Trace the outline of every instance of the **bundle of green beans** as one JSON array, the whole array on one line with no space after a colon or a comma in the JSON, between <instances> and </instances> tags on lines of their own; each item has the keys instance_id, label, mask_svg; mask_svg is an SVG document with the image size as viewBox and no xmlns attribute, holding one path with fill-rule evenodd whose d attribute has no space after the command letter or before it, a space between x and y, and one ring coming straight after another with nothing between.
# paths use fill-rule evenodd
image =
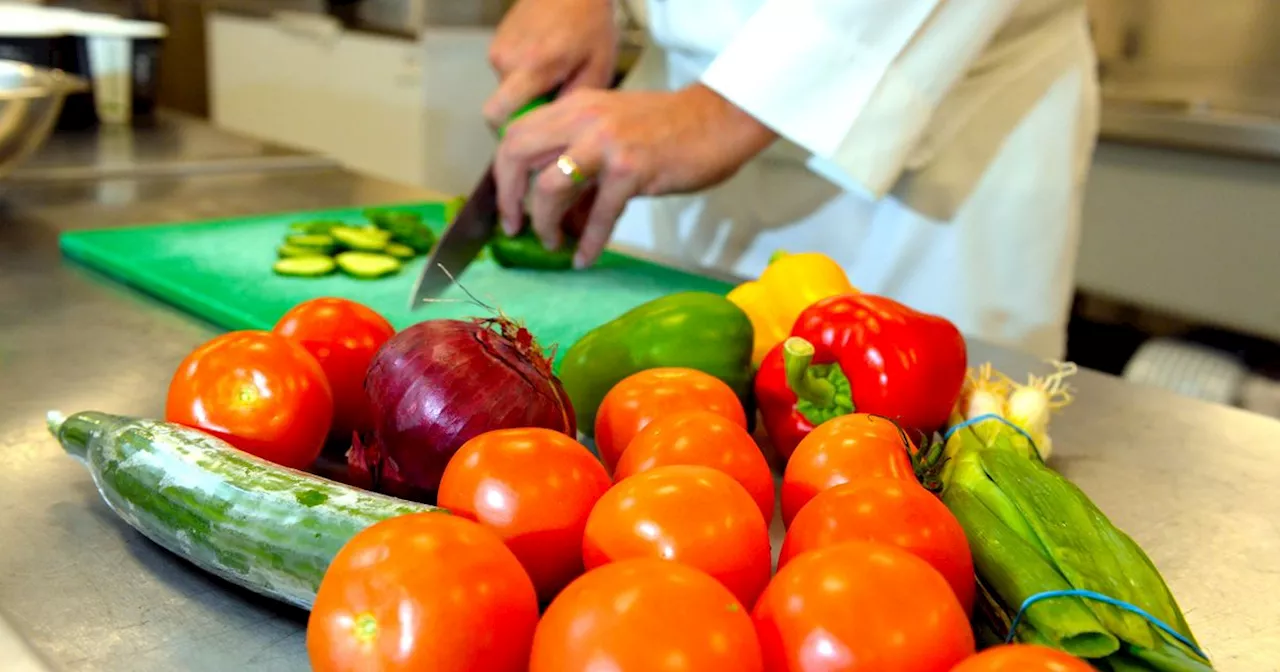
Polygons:
<instances>
[{"instance_id":1,"label":"bundle of green beans","mask_svg":"<svg viewBox=\"0 0 1280 672\"><path fill-rule=\"evenodd\" d=\"M997 417L983 422L980 432L957 416L947 440L942 498L966 532L973 554L981 594L979 635L1003 641L1027 599L1048 592L1075 591L1032 602L1022 612L1014 633L1015 640L1054 647L1085 659L1099 669L1114 671L1201 672L1213 669L1196 642L1172 594L1150 559L1130 537L1113 525L1079 488L1044 464L1025 433ZM1175 631L1180 638L1162 630L1152 620L1103 600L1079 595L1082 590L1137 607Z\"/></svg>"}]
</instances>

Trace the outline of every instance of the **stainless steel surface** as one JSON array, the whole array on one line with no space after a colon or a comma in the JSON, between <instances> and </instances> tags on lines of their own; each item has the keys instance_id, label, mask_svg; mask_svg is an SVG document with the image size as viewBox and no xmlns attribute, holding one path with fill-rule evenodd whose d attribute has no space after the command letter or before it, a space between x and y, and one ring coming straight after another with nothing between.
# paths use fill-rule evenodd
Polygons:
<instances>
[{"instance_id":1,"label":"stainless steel surface","mask_svg":"<svg viewBox=\"0 0 1280 672\"><path fill-rule=\"evenodd\" d=\"M491 238L499 223L497 208L497 186L491 165L429 255L414 286L409 305L411 309L419 308L450 285L454 279L471 263Z\"/></svg>"},{"instance_id":2,"label":"stainless steel surface","mask_svg":"<svg viewBox=\"0 0 1280 672\"><path fill-rule=\"evenodd\" d=\"M118 521L101 501L84 469L64 454L46 433L42 417L51 407L69 411L92 408L149 416L162 413L166 382L184 354L216 332L183 313L62 261L56 248L59 230L300 209L397 202L438 196L334 170L307 172L197 176L31 184L0 197L0 452L6 464L0 480L0 608L35 649L61 669L151 671L306 670L304 615L231 588L167 554ZM1055 466L1075 481L1148 551L1171 585L1198 636L1224 672L1274 671L1280 658L1280 510L1272 490L1280 478L1280 422L1085 371L1077 377L1077 401L1055 420ZM976 343L970 353L974 361L990 360L1013 376L1035 368L1035 361ZM101 195L107 182L120 187L110 200Z\"/></svg>"},{"instance_id":3,"label":"stainless steel surface","mask_svg":"<svg viewBox=\"0 0 1280 672\"><path fill-rule=\"evenodd\" d=\"M336 168L340 164L334 159L291 148L225 133L194 117L169 111L160 111L153 126L138 128L125 126L100 128L81 132L59 132L52 135L42 148L8 179L10 183L54 180L75 180L156 176L191 173Z\"/></svg>"},{"instance_id":4,"label":"stainless steel surface","mask_svg":"<svg viewBox=\"0 0 1280 672\"><path fill-rule=\"evenodd\" d=\"M333 30L341 29L398 38L416 39L421 31L420 22L389 20L384 7L375 9L372 13L360 5L335 9L331 12L325 0L182 0L186 2L199 2L209 10L261 18L281 18L287 20L290 16L307 15L332 19ZM454 1L454 5L471 6L472 2L459 3Z\"/></svg>"},{"instance_id":5,"label":"stainless steel surface","mask_svg":"<svg viewBox=\"0 0 1280 672\"><path fill-rule=\"evenodd\" d=\"M1150 103L1136 103L1121 98L1113 99L1104 93L1099 136L1102 140L1270 160L1280 159L1280 120L1215 110Z\"/></svg>"},{"instance_id":6,"label":"stainless steel surface","mask_svg":"<svg viewBox=\"0 0 1280 672\"><path fill-rule=\"evenodd\" d=\"M88 84L85 80L59 71L40 68L14 61L0 61L0 181L36 152L49 136L68 94L86 89Z\"/></svg>"},{"instance_id":7,"label":"stainless steel surface","mask_svg":"<svg viewBox=\"0 0 1280 672\"><path fill-rule=\"evenodd\" d=\"M1090 16L1101 69L1104 111L1101 131L1103 138L1270 158L1280 157L1280 3L1270 0L1089 0Z\"/></svg>"},{"instance_id":8,"label":"stainless steel surface","mask_svg":"<svg viewBox=\"0 0 1280 672\"><path fill-rule=\"evenodd\" d=\"M0 660L4 661L6 672L49 672L51 669L48 664L14 629L3 613L0 613Z\"/></svg>"}]
</instances>

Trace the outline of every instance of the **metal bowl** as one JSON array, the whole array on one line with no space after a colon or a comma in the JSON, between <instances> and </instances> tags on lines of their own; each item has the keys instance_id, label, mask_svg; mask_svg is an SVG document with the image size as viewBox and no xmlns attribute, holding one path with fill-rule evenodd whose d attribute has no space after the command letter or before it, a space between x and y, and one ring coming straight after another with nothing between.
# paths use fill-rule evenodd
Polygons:
<instances>
[{"instance_id":1,"label":"metal bowl","mask_svg":"<svg viewBox=\"0 0 1280 672\"><path fill-rule=\"evenodd\" d=\"M42 68L15 61L0 60L0 180L12 172L45 142L53 128L68 94L87 90L90 84L82 78L57 70Z\"/></svg>"}]
</instances>

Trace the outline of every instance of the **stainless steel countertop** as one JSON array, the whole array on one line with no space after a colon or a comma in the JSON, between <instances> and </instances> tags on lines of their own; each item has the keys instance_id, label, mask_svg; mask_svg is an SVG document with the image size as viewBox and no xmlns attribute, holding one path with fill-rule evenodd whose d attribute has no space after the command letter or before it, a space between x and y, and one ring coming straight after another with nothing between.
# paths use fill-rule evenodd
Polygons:
<instances>
[{"instance_id":1,"label":"stainless steel countertop","mask_svg":"<svg viewBox=\"0 0 1280 672\"><path fill-rule=\"evenodd\" d=\"M179 113L165 110L158 113L150 127L107 127L74 132L60 132L53 135L37 155L0 183L0 191L42 181L159 176L179 174L336 168L340 165L336 160L305 151L219 132L201 120Z\"/></svg>"},{"instance_id":2,"label":"stainless steel countertop","mask_svg":"<svg viewBox=\"0 0 1280 672\"><path fill-rule=\"evenodd\" d=\"M1280 160L1280 118L1179 104L1149 103L1104 96L1101 109L1099 135L1100 141L1142 145L1261 160Z\"/></svg>"},{"instance_id":3,"label":"stainless steel countertop","mask_svg":"<svg viewBox=\"0 0 1280 672\"><path fill-rule=\"evenodd\" d=\"M35 650L61 668L71 670L306 670L305 615L230 587L159 549L117 519L101 501L85 469L64 454L44 429L45 411L99 409L132 415L160 415L168 380L181 357L216 331L183 313L61 260L56 241L61 230L410 200L432 195L331 169L29 183L0 196L0 452L7 465L0 478L0 609ZM1230 408L1210 405L1087 371L1077 377L1078 399L1055 423L1056 467L1075 481L1148 551L1173 588L1199 637L1224 672L1280 670L1280 509L1272 485L1280 481L1280 422ZM973 344L973 361L990 360L1013 376L1036 368L1036 362L1013 353Z\"/></svg>"}]
</instances>

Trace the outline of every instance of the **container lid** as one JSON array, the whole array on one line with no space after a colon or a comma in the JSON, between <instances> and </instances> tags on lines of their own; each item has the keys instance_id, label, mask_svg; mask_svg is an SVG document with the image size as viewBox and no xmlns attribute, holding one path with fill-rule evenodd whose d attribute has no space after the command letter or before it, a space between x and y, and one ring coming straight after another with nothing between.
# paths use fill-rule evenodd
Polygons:
<instances>
[{"instance_id":1,"label":"container lid","mask_svg":"<svg viewBox=\"0 0 1280 672\"><path fill-rule=\"evenodd\" d=\"M0 5L0 39L7 38L26 38L57 37L65 34L64 25L57 14L43 11L39 8L22 6L18 7Z\"/></svg>"},{"instance_id":2,"label":"container lid","mask_svg":"<svg viewBox=\"0 0 1280 672\"><path fill-rule=\"evenodd\" d=\"M168 30L167 26L158 22L120 19L120 21L126 34L136 38L162 38L167 36Z\"/></svg>"},{"instance_id":3,"label":"container lid","mask_svg":"<svg viewBox=\"0 0 1280 672\"><path fill-rule=\"evenodd\" d=\"M76 12L65 16L65 24L68 32L78 36L115 36L133 38L160 38L167 35L167 28L163 23L123 19L109 14Z\"/></svg>"}]
</instances>

